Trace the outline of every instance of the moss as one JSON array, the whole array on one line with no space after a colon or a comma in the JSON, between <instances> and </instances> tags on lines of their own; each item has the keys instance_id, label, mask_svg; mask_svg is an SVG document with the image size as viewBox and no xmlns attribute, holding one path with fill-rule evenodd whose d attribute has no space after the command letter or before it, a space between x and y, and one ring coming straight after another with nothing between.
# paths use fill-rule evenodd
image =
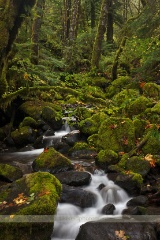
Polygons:
<instances>
[{"instance_id":1,"label":"moss","mask_svg":"<svg viewBox=\"0 0 160 240\"><path fill-rule=\"evenodd\" d=\"M137 184L141 187L143 183L143 178L140 174L136 173L134 173L132 172L133 177L132 180L136 182L137 182Z\"/></svg>"},{"instance_id":2,"label":"moss","mask_svg":"<svg viewBox=\"0 0 160 240\"><path fill-rule=\"evenodd\" d=\"M148 97L154 98L155 99L159 99L160 97L160 86L159 86L155 83L153 83L149 82L151 83L146 83L144 86L143 91L145 96L146 95Z\"/></svg>"},{"instance_id":3,"label":"moss","mask_svg":"<svg viewBox=\"0 0 160 240\"><path fill-rule=\"evenodd\" d=\"M53 126L55 122L59 121L61 122L62 117L61 113L58 112L54 110L54 108L47 106L43 108L42 113L41 115L43 119L49 123L53 124ZM60 126L61 128L61 124L60 122Z\"/></svg>"},{"instance_id":4,"label":"moss","mask_svg":"<svg viewBox=\"0 0 160 240\"><path fill-rule=\"evenodd\" d=\"M21 122L19 127L21 128L25 126L30 126L31 127L36 128L38 124L37 123L33 118L29 117L25 117L22 122Z\"/></svg>"},{"instance_id":5,"label":"moss","mask_svg":"<svg viewBox=\"0 0 160 240\"><path fill-rule=\"evenodd\" d=\"M93 109L89 109L85 107L78 107L75 112L75 115L79 121L83 120L87 118L89 118L93 115L94 111Z\"/></svg>"},{"instance_id":6,"label":"moss","mask_svg":"<svg viewBox=\"0 0 160 240\"><path fill-rule=\"evenodd\" d=\"M129 156L126 152L126 154L124 154L118 164L119 167L123 169L126 169L126 165L128 160L129 160Z\"/></svg>"},{"instance_id":7,"label":"moss","mask_svg":"<svg viewBox=\"0 0 160 240\"><path fill-rule=\"evenodd\" d=\"M121 118L111 117L104 121L103 122L100 127L98 133L98 137L97 144L100 150L101 149L108 150L112 150L117 153L120 152L127 152L131 150L134 147L135 143L135 130L133 122L130 119L126 118Z\"/></svg>"},{"instance_id":8,"label":"moss","mask_svg":"<svg viewBox=\"0 0 160 240\"><path fill-rule=\"evenodd\" d=\"M23 176L22 172L19 168L6 164L0 164L0 175L5 178L9 180L9 181L13 181L18 179L22 177Z\"/></svg>"},{"instance_id":9,"label":"moss","mask_svg":"<svg viewBox=\"0 0 160 240\"><path fill-rule=\"evenodd\" d=\"M98 134L94 134L90 136L87 138L87 139L89 146L94 147L95 147L96 149L97 145Z\"/></svg>"},{"instance_id":10,"label":"moss","mask_svg":"<svg viewBox=\"0 0 160 240\"><path fill-rule=\"evenodd\" d=\"M151 103L152 105L152 101L151 101L145 97L143 96L141 96L139 97L128 105L127 108L127 113L128 113L130 117L140 114L146 110Z\"/></svg>"},{"instance_id":11,"label":"moss","mask_svg":"<svg viewBox=\"0 0 160 240\"><path fill-rule=\"evenodd\" d=\"M145 145L143 146L142 150L144 154L151 154L155 155L160 153L160 135L159 131L156 126L157 125L153 125L151 129L147 129L145 133L145 135L146 137L149 133L149 138Z\"/></svg>"},{"instance_id":12,"label":"moss","mask_svg":"<svg viewBox=\"0 0 160 240\"><path fill-rule=\"evenodd\" d=\"M110 85L110 80L105 79L107 78L101 77L92 77L92 79L91 83L94 87L94 85L100 87L101 88L105 88L109 83Z\"/></svg>"},{"instance_id":13,"label":"moss","mask_svg":"<svg viewBox=\"0 0 160 240\"><path fill-rule=\"evenodd\" d=\"M136 99L140 95L138 90L130 89L124 89L113 97L113 102L114 100L115 104L119 106L123 104L123 108L124 107L132 101Z\"/></svg>"},{"instance_id":14,"label":"moss","mask_svg":"<svg viewBox=\"0 0 160 240\"><path fill-rule=\"evenodd\" d=\"M113 81L110 86L106 89L106 96L109 98L111 98L116 94L120 92L127 87L127 84L129 84L131 80L131 78L127 76L124 76L120 77Z\"/></svg>"},{"instance_id":15,"label":"moss","mask_svg":"<svg viewBox=\"0 0 160 240\"><path fill-rule=\"evenodd\" d=\"M96 114L95 114L90 118L86 118L88 119L83 120L79 123L79 127L81 132L86 134L89 135L90 135L98 133L99 128L101 124L107 117L107 115L105 113L101 112Z\"/></svg>"},{"instance_id":16,"label":"moss","mask_svg":"<svg viewBox=\"0 0 160 240\"><path fill-rule=\"evenodd\" d=\"M160 102L159 102L151 109L151 113L155 113L160 114Z\"/></svg>"},{"instance_id":17,"label":"moss","mask_svg":"<svg viewBox=\"0 0 160 240\"><path fill-rule=\"evenodd\" d=\"M75 151L76 150L90 149L89 145L85 142L76 142L72 148L70 149Z\"/></svg>"},{"instance_id":18,"label":"moss","mask_svg":"<svg viewBox=\"0 0 160 240\"><path fill-rule=\"evenodd\" d=\"M32 129L30 127L26 126L15 130L16 131L11 132L11 136L14 142L17 146L23 146L29 142L31 142L34 140L31 138L32 134Z\"/></svg>"},{"instance_id":19,"label":"moss","mask_svg":"<svg viewBox=\"0 0 160 240\"><path fill-rule=\"evenodd\" d=\"M46 152L41 153L34 161L34 163L33 163L37 171L41 171L48 170L50 173L54 168L67 167L71 167L72 165L71 161L66 157L62 155L62 154L58 152L53 148L48 148L50 149Z\"/></svg>"},{"instance_id":20,"label":"moss","mask_svg":"<svg viewBox=\"0 0 160 240\"><path fill-rule=\"evenodd\" d=\"M102 150L98 153L97 158L98 162L104 162L108 164L106 165L115 164L118 162L118 154L116 153L112 150Z\"/></svg>"},{"instance_id":21,"label":"moss","mask_svg":"<svg viewBox=\"0 0 160 240\"><path fill-rule=\"evenodd\" d=\"M138 138L142 137L145 131L145 127L147 126L147 122L145 120L141 120L137 118L138 119L135 119L134 118L133 123L135 127L135 132L136 138Z\"/></svg>"},{"instance_id":22,"label":"moss","mask_svg":"<svg viewBox=\"0 0 160 240\"><path fill-rule=\"evenodd\" d=\"M150 170L151 166L150 168L150 163L147 161L141 158L142 157L132 156L134 157L129 158L126 163L126 170L133 171L131 172L138 173L143 176L143 177L147 175Z\"/></svg>"}]
</instances>

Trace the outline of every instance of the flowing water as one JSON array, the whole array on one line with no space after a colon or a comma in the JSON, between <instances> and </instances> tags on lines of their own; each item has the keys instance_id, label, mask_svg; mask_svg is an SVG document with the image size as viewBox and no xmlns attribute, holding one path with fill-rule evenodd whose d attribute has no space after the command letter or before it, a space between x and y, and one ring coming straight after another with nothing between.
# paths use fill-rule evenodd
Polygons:
<instances>
[{"instance_id":1,"label":"flowing water","mask_svg":"<svg viewBox=\"0 0 160 240\"><path fill-rule=\"evenodd\" d=\"M82 188L88 191L92 192L96 195L97 199L96 204L89 208L82 209L74 205L61 203L58 206L57 210L57 214L55 217L54 225L54 229L52 237L52 240L74 240L78 233L80 226L86 222L91 221L102 219L108 217L101 213L102 208L109 203L114 204L115 208L114 212L112 217L117 217L121 214L122 210L126 208L126 202L130 199L126 192L118 186L114 184L114 182L109 180L106 175L102 172L97 171L93 176L92 174L92 180L89 186ZM104 184L106 186L100 190L97 189L100 184Z\"/></svg>"}]
</instances>

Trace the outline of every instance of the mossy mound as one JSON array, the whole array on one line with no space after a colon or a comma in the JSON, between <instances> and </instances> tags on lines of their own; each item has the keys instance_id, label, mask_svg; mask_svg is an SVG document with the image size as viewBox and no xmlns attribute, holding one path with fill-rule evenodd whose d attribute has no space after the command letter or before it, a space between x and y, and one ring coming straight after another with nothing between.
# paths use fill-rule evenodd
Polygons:
<instances>
[{"instance_id":1,"label":"mossy mound","mask_svg":"<svg viewBox=\"0 0 160 240\"><path fill-rule=\"evenodd\" d=\"M71 161L66 157L60 153L58 152L53 148L48 148L50 149L46 150L37 157L33 162L32 166L34 171L42 171L49 172L54 174L55 173L62 172L68 170L73 169L73 167Z\"/></svg>"},{"instance_id":2,"label":"mossy mound","mask_svg":"<svg viewBox=\"0 0 160 240\"><path fill-rule=\"evenodd\" d=\"M87 138L87 143L88 141L89 146L94 147L95 147L96 149L97 145L98 134L94 134L92 135Z\"/></svg>"},{"instance_id":3,"label":"mossy mound","mask_svg":"<svg viewBox=\"0 0 160 240\"><path fill-rule=\"evenodd\" d=\"M138 90L130 89L124 89L113 97L113 100L117 106L121 106L125 108L130 102L136 99L136 98L140 96L139 92Z\"/></svg>"},{"instance_id":4,"label":"mossy mound","mask_svg":"<svg viewBox=\"0 0 160 240\"><path fill-rule=\"evenodd\" d=\"M90 147L86 142L78 142L69 150L69 154L72 158L76 158L83 159L81 158L89 159L94 158L97 154L96 149L94 147Z\"/></svg>"},{"instance_id":5,"label":"mossy mound","mask_svg":"<svg viewBox=\"0 0 160 240\"><path fill-rule=\"evenodd\" d=\"M151 167L149 162L145 160L140 157L136 156L132 156L134 157L129 158L126 163L126 170L133 171L131 172L137 173L141 175L143 176L141 177L145 177L148 173L149 172Z\"/></svg>"},{"instance_id":6,"label":"mossy mound","mask_svg":"<svg viewBox=\"0 0 160 240\"><path fill-rule=\"evenodd\" d=\"M62 117L60 113L56 111L53 108L49 107L44 107L42 111L42 112L41 116L44 121L54 130L59 130L62 126Z\"/></svg>"},{"instance_id":7,"label":"mossy mound","mask_svg":"<svg viewBox=\"0 0 160 240\"><path fill-rule=\"evenodd\" d=\"M104 166L105 168L108 167L110 165L114 165L114 164L118 163L118 154L112 150L102 150L98 153L97 158L96 164L101 167L103 168Z\"/></svg>"},{"instance_id":8,"label":"mossy mound","mask_svg":"<svg viewBox=\"0 0 160 240\"><path fill-rule=\"evenodd\" d=\"M88 119L83 120L79 123L79 127L81 132L87 135L90 135L98 133L99 128L101 124L107 117L107 115L105 113L101 112L96 114L95 114L90 118L86 118Z\"/></svg>"},{"instance_id":9,"label":"mossy mound","mask_svg":"<svg viewBox=\"0 0 160 240\"><path fill-rule=\"evenodd\" d=\"M130 119L126 118L117 118L111 117L104 121L103 122L100 127L98 133L97 147L100 149L108 150L112 150L117 153L120 152L127 152L131 150L134 147L135 143L135 128L133 123Z\"/></svg>"},{"instance_id":10,"label":"mossy mound","mask_svg":"<svg viewBox=\"0 0 160 240\"><path fill-rule=\"evenodd\" d=\"M84 107L78 107L75 111L75 115L78 120L79 121L83 120L87 118L89 118L93 115L94 111L95 110Z\"/></svg>"},{"instance_id":11,"label":"mossy mound","mask_svg":"<svg viewBox=\"0 0 160 240\"><path fill-rule=\"evenodd\" d=\"M22 177L23 175L23 174L20 168L16 167L6 164L0 164L0 179L8 182L12 182Z\"/></svg>"},{"instance_id":12,"label":"mossy mound","mask_svg":"<svg viewBox=\"0 0 160 240\"><path fill-rule=\"evenodd\" d=\"M107 87L110 83L111 81L103 77L92 77L92 79L91 83L93 86L97 86L103 89Z\"/></svg>"},{"instance_id":13,"label":"mossy mound","mask_svg":"<svg viewBox=\"0 0 160 240\"><path fill-rule=\"evenodd\" d=\"M139 114L143 113L152 103L152 101L147 98L143 96L141 96L139 97L130 103L127 107L127 113L128 113L130 117L132 117Z\"/></svg>"},{"instance_id":14,"label":"mossy mound","mask_svg":"<svg viewBox=\"0 0 160 240\"><path fill-rule=\"evenodd\" d=\"M22 122L21 122L19 126L20 128L25 126L29 126L33 128L36 128L38 125L36 121L31 117L25 117Z\"/></svg>"},{"instance_id":15,"label":"mossy mound","mask_svg":"<svg viewBox=\"0 0 160 240\"><path fill-rule=\"evenodd\" d=\"M149 135L149 137L147 141L143 147L142 148L143 153L146 154L151 154L156 155L160 153L160 133L156 126L157 125L153 125L151 129L147 129L145 135L145 136Z\"/></svg>"},{"instance_id":16,"label":"mossy mound","mask_svg":"<svg viewBox=\"0 0 160 240\"><path fill-rule=\"evenodd\" d=\"M133 123L135 127L135 132L136 138L138 138L142 137L145 131L145 127L147 126L147 121L144 121L146 120L136 118L136 119L133 120Z\"/></svg>"},{"instance_id":17,"label":"mossy mound","mask_svg":"<svg viewBox=\"0 0 160 240\"><path fill-rule=\"evenodd\" d=\"M5 216L5 220L8 220L7 224L5 223L0 225L1 237L6 235L8 240L13 240L19 239L24 240L36 239L49 240L53 230L53 225L54 221L53 216L55 214L58 201L59 200L62 188L60 183L58 179L54 176L48 173L39 172L27 175L13 183L0 189L0 199L1 203L0 214L9 216Z\"/></svg>"},{"instance_id":18,"label":"mossy mound","mask_svg":"<svg viewBox=\"0 0 160 240\"><path fill-rule=\"evenodd\" d=\"M127 87L127 85L131 82L131 78L127 76L122 76L118 78L112 82L110 86L106 89L106 96L109 98L111 98L116 94L120 92Z\"/></svg>"},{"instance_id":19,"label":"mossy mound","mask_svg":"<svg viewBox=\"0 0 160 240\"><path fill-rule=\"evenodd\" d=\"M155 83L153 83L149 82L151 83L146 83L143 88L144 95L148 97L154 98L155 99L159 99L160 97L160 86Z\"/></svg>"},{"instance_id":20,"label":"mossy mound","mask_svg":"<svg viewBox=\"0 0 160 240\"><path fill-rule=\"evenodd\" d=\"M35 135L36 135L32 128L27 126L14 130L16 131L11 132L11 136L14 142L17 147L22 147L29 143L33 143L35 139Z\"/></svg>"},{"instance_id":21,"label":"mossy mound","mask_svg":"<svg viewBox=\"0 0 160 240\"><path fill-rule=\"evenodd\" d=\"M154 113L156 113L160 115L160 102L158 102L151 110L152 115Z\"/></svg>"}]
</instances>

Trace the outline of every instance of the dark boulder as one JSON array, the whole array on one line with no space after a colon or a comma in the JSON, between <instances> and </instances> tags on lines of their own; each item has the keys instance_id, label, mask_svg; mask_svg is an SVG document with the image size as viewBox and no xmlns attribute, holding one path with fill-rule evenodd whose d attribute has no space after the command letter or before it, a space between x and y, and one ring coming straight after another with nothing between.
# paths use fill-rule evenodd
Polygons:
<instances>
[{"instance_id":1,"label":"dark boulder","mask_svg":"<svg viewBox=\"0 0 160 240\"><path fill-rule=\"evenodd\" d=\"M80 131L78 130L74 130L72 131L66 135L62 137L62 142L64 142L68 144L68 145L72 147L72 145L73 147L75 143L80 141L81 140Z\"/></svg>"},{"instance_id":2,"label":"dark boulder","mask_svg":"<svg viewBox=\"0 0 160 240\"><path fill-rule=\"evenodd\" d=\"M73 204L79 207L83 208L92 207L96 202L96 195L88 191L84 190L80 188L73 187L65 185L63 185L62 189L62 193L60 201L62 203L68 203Z\"/></svg>"},{"instance_id":3,"label":"dark boulder","mask_svg":"<svg viewBox=\"0 0 160 240\"><path fill-rule=\"evenodd\" d=\"M108 204L103 207L101 213L102 211L102 214L108 215L112 215L115 209L115 206L112 204Z\"/></svg>"},{"instance_id":4,"label":"dark boulder","mask_svg":"<svg viewBox=\"0 0 160 240\"><path fill-rule=\"evenodd\" d=\"M68 172L64 172L56 174L55 175L56 177L62 184L66 184L72 186L77 186L88 185L90 183L91 179L91 175L89 173L85 172L69 171Z\"/></svg>"},{"instance_id":5,"label":"dark boulder","mask_svg":"<svg viewBox=\"0 0 160 240\"><path fill-rule=\"evenodd\" d=\"M127 206L133 206L131 207L139 206L143 206L143 207L148 205L148 198L145 196L141 195L136 197L135 197L131 199L127 202Z\"/></svg>"}]
</instances>

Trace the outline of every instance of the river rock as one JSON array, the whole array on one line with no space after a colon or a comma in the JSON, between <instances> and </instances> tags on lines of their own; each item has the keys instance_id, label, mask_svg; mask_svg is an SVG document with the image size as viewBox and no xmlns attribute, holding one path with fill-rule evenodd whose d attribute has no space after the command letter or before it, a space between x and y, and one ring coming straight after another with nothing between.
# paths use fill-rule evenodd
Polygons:
<instances>
[{"instance_id":1,"label":"river rock","mask_svg":"<svg viewBox=\"0 0 160 240\"><path fill-rule=\"evenodd\" d=\"M147 211L148 210L144 207L138 206L134 207L130 207L126 209L125 208L122 212L123 215L145 215Z\"/></svg>"},{"instance_id":2,"label":"river rock","mask_svg":"<svg viewBox=\"0 0 160 240\"><path fill-rule=\"evenodd\" d=\"M127 202L127 206L133 206L131 207L140 206L147 206L148 204L148 198L145 196L142 195L135 197L131 199Z\"/></svg>"},{"instance_id":3,"label":"river rock","mask_svg":"<svg viewBox=\"0 0 160 240\"><path fill-rule=\"evenodd\" d=\"M23 174L20 168L16 167L6 164L0 164L0 180L6 182L12 182L22 177L23 175Z\"/></svg>"},{"instance_id":4,"label":"river rock","mask_svg":"<svg viewBox=\"0 0 160 240\"><path fill-rule=\"evenodd\" d=\"M77 186L88 185L90 183L91 179L91 175L89 173L85 172L69 171L68 172L55 174L56 178L63 184L66 184L72 186Z\"/></svg>"},{"instance_id":5,"label":"river rock","mask_svg":"<svg viewBox=\"0 0 160 240\"><path fill-rule=\"evenodd\" d=\"M32 167L35 172L39 171L48 172L53 174L66 171L68 170L72 170L73 168L73 166L70 160L66 157L60 153L55 150L55 149L51 147L49 148L44 150L33 162Z\"/></svg>"},{"instance_id":6,"label":"river rock","mask_svg":"<svg viewBox=\"0 0 160 240\"><path fill-rule=\"evenodd\" d=\"M62 142L64 142L68 144L70 146L74 146L75 143L81 140L80 131L78 130L74 130L64 136L62 138Z\"/></svg>"},{"instance_id":7,"label":"river rock","mask_svg":"<svg viewBox=\"0 0 160 240\"><path fill-rule=\"evenodd\" d=\"M0 227L0 240L5 239L17 240L18 239L31 240L35 239L36 240L50 240L53 229L54 218L52 217L55 213L57 205L61 192L61 185L59 181L52 175L48 173L43 173L39 172L37 173L27 174L22 178L18 180L13 183L6 185L0 188L0 216L3 221L1 222Z\"/></svg>"},{"instance_id":8,"label":"river rock","mask_svg":"<svg viewBox=\"0 0 160 240\"><path fill-rule=\"evenodd\" d=\"M76 240L100 240L104 239L109 240L118 240L122 239L137 240L145 240L149 239L153 240L157 240L156 233L153 225L149 223L145 223L123 222L105 222L105 220L102 221L104 222L88 222L82 225L81 224L80 230L76 238Z\"/></svg>"},{"instance_id":9,"label":"river rock","mask_svg":"<svg viewBox=\"0 0 160 240\"><path fill-rule=\"evenodd\" d=\"M112 204L108 204L103 207L101 213L102 211L102 214L108 215L112 215L115 209L116 209L114 205Z\"/></svg>"},{"instance_id":10,"label":"river rock","mask_svg":"<svg viewBox=\"0 0 160 240\"><path fill-rule=\"evenodd\" d=\"M63 185L62 189L62 193L60 201L62 203L69 203L77 206L82 208L86 208L91 207L95 204L96 200L96 195L88 191L84 190L80 188L72 187L67 185Z\"/></svg>"},{"instance_id":11,"label":"river rock","mask_svg":"<svg viewBox=\"0 0 160 240\"><path fill-rule=\"evenodd\" d=\"M54 130L58 130L61 129L61 128L63 124L61 116L61 114L59 113L53 108L49 106L45 106L42 110L42 112L41 116L44 121Z\"/></svg>"}]
</instances>

